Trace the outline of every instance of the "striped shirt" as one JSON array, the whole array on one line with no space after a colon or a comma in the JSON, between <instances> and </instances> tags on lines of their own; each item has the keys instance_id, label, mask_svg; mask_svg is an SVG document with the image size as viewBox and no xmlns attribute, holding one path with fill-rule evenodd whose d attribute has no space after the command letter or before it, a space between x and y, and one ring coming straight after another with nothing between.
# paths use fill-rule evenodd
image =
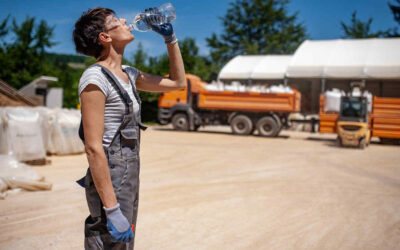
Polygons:
<instances>
[{"instance_id":1,"label":"striped shirt","mask_svg":"<svg viewBox=\"0 0 400 250\"><path fill-rule=\"evenodd\" d=\"M106 76L105 76L100 67L91 67L86 69L80 78L78 90L80 96L83 90L90 84L97 85L104 94L106 98L104 117L104 122L103 147L108 147L120 125L126 112L126 106L124 101L118 93L115 88ZM129 95L133 103L133 107L136 117L138 117L139 109L139 105L134 95L131 84L128 84L115 75L121 86L123 86ZM140 72L135 68L124 65L122 66L126 71L132 80L132 84L136 87L135 82Z\"/></svg>"}]
</instances>

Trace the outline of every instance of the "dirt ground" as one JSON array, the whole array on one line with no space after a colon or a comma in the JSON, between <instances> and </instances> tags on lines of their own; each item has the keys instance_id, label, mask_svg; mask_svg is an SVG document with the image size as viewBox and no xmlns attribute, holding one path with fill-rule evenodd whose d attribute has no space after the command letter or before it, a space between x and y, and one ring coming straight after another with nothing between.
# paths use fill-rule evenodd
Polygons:
<instances>
[{"instance_id":1,"label":"dirt ground","mask_svg":"<svg viewBox=\"0 0 400 250\"><path fill-rule=\"evenodd\" d=\"M176 132L167 127L154 126L142 134L141 169L141 185L138 221L136 235L136 249L400 249L400 147L374 143L364 150L335 147L334 136L283 131L280 137L272 139L255 136L231 136L229 128L212 127L195 132ZM88 213L83 189L73 182L84 175L87 165L86 156L82 155L51 157L52 165L34 168L49 181L54 183L53 190L40 192L24 192L9 196L4 200L0 200L0 249L83 249L83 222Z\"/></svg>"}]
</instances>

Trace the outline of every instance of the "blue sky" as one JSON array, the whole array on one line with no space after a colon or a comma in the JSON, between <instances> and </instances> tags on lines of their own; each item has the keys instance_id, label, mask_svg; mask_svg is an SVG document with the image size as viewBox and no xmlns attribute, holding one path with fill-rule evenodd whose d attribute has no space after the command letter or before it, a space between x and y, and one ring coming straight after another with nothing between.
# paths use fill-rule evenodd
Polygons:
<instances>
[{"instance_id":1,"label":"blue sky","mask_svg":"<svg viewBox=\"0 0 400 250\"><path fill-rule=\"evenodd\" d=\"M115 10L119 16L132 20L135 14L148 7L161 5L169 0L145 0L147 1L123 0L106 1L102 0L67 0L63 1L57 0L0 0L0 14L1 20L9 14L19 22L25 19L27 15L36 17L37 20L44 19L51 25L56 25L54 40L59 43L48 51L53 52L75 54L74 46L72 40L72 32L74 23L85 10L98 6L107 7ZM298 18L306 27L311 39L315 40L339 38L343 35L339 21L349 22L352 11L357 10L357 16L365 22L369 17L373 17L372 30L391 28L396 26L386 0L292 0L288 7L289 13L299 12ZM210 36L214 32L218 34L222 31L221 21L217 18L225 14L231 0L223 0L213 1L209 0L195 1L170 0L177 10L177 20L173 22L178 38L191 37L195 38L202 55L208 54L205 38ZM137 46L138 42L142 42L147 53L154 56L164 53L166 49L161 38L153 32L134 32L136 40L127 47L126 54L127 59L133 54Z\"/></svg>"}]
</instances>

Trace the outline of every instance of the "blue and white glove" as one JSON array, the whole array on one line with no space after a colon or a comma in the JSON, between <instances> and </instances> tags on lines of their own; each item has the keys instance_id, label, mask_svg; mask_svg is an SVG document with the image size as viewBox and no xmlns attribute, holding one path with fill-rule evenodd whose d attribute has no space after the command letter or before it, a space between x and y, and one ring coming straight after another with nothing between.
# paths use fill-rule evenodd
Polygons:
<instances>
[{"instance_id":1,"label":"blue and white glove","mask_svg":"<svg viewBox=\"0 0 400 250\"><path fill-rule=\"evenodd\" d=\"M164 23L160 25L156 23L161 23L163 18L160 14L157 8L149 8L145 10L145 14L149 14L144 16L144 20L147 24L149 26L153 29L152 30L164 37L166 45L167 44L172 44L177 42L178 41L174 32L172 24L168 22L164 22Z\"/></svg>"},{"instance_id":2,"label":"blue and white glove","mask_svg":"<svg viewBox=\"0 0 400 250\"><path fill-rule=\"evenodd\" d=\"M106 214L107 220L107 227L109 232L111 236L111 240L114 242L121 242L128 243L132 240L133 236L133 232L132 231L131 226L127 219L122 213L120 209L120 203L115 206L110 208L104 208Z\"/></svg>"}]
</instances>

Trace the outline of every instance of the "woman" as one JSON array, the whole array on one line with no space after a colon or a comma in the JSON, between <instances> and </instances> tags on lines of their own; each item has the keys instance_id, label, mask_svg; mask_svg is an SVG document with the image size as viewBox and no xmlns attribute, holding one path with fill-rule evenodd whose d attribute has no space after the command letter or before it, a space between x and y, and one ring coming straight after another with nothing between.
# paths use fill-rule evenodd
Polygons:
<instances>
[{"instance_id":1,"label":"woman","mask_svg":"<svg viewBox=\"0 0 400 250\"><path fill-rule=\"evenodd\" d=\"M95 57L98 61L84 72L79 82L79 92L82 111L82 125L86 152L89 164L89 168L84 183L90 215L85 222L85 249L133 249L138 203L139 179L139 168L140 129L144 130L140 117L140 100L136 90L160 92L182 89L186 87L185 73L182 59L175 34L171 24L151 25L152 29L164 37L170 60L170 71L169 78L147 74L135 68L122 65L122 60L125 48L134 38L124 19L118 18L112 10L105 8L97 8L86 11L76 23L73 35L77 52L90 56ZM145 11L154 14L157 9L149 9ZM155 20L145 20L148 24Z\"/></svg>"}]
</instances>

